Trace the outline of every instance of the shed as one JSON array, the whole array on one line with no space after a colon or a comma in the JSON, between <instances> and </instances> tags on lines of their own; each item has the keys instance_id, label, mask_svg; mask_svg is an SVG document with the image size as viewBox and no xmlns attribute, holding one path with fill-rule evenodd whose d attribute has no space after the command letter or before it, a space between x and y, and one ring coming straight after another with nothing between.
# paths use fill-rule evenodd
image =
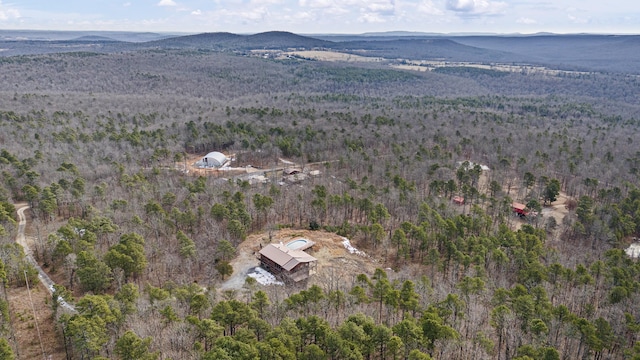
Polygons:
<instances>
[{"instance_id":1,"label":"shed","mask_svg":"<svg viewBox=\"0 0 640 360\"><path fill-rule=\"evenodd\" d=\"M296 249L292 249L280 243L281 244L270 244L261 249L259 253L262 267L276 276L281 277L284 281L298 282L307 278L316 272L317 259L303 251Z\"/></svg>"},{"instance_id":2,"label":"shed","mask_svg":"<svg viewBox=\"0 0 640 360\"><path fill-rule=\"evenodd\" d=\"M283 177L283 181L293 184L296 183L306 180L308 178L307 174L303 173L296 173L296 174L285 176Z\"/></svg>"},{"instance_id":3,"label":"shed","mask_svg":"<svg viewBox=\"0 0 640 360\"><path fill-rule=\"evenodd\" d=\"M454 196L452 200L455 204L459 205L463 205L464 203L464 198L460 196Z\"/></svg>"},{"instance_id":4,"label":"shed","mask_svg":"<svg viewBox=\"0 0 640 360\"><path fill-rule=\"evenodd\" d=\"M219 152L211 152L206 155L200 160L195 163L195 166L202 168L219 168L225 165L230 159L223 154Z\"/></svg>"},{"instance_id":5,"label":"shed","mask_svg":"<svg viewBox=\"0 0 640 360\"><path fill-rule=\"evenodd\" d=\"M287 176L292 175L294 175L302 173L302 170L298 168L286 168L284 169L283 170L283 175Z\"/></svg>"},{"instance_id":6,"label":"shed","mask_svg":"<svg viewBox=\"0 0 640 360\"><path fill-rule=\"evenodd\" d=\"M469 161L459 161L458 160L457 165L459 168L463 166L464 170L468 170L472 169L477 165L479 166L482 171L489 171L490 169L487 165L479 164Z\"/></svg>"},{"instance_id":7,"label":"shed","mask_svg":"<svg viewBox=\"0 0 640 360\"><path fill-rule=\"evenodd\" d=\"M526 205L521 203L513 202L512 205L512 210L520 216L526 216L528 212L524 209L526 209Z\"/></svg>"}]
</instances>

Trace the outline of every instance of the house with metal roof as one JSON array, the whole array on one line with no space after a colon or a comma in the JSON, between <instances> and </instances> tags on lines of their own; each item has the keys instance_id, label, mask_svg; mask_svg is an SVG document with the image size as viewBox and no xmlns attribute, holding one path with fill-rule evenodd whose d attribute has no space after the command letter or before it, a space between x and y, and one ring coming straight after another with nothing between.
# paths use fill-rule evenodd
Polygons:
<instances>
[{"instance_id":1,"label":"house with metal roof","mask_svg":"<svg viewBox=\"0 0 640 360\"><path fill-rule=\"evenodd\" d=\"M276 276L281 278L286 281L294 282L298 282L307 278L316 272L317 259L300 249L298 245L290 247L281 243L277 244L269 244L260 250L259 254L261 265L264 269Z\"/></svg>"}]
</instances>

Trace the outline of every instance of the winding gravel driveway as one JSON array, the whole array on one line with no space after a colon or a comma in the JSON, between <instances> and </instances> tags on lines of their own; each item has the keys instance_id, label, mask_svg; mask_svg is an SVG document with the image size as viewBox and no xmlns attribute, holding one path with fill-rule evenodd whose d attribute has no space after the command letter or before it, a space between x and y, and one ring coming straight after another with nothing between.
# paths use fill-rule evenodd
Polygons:
<instances>
[{"instance_id":1,"label":"winding gravel driveway","mask_svg":"<svg viewBox=\"0 0 640 360\"><path fill-rule=\"evenodd\" d=\"M55 282L53 282L40 266L34 258L32 254L32 250L27 243L25 234L25 230L27 222L24 213L24 211L30 207L25 205L17 209L17 213L19 218L18 231L16 238L16 243L22 246L24 250L27 261L37 269L40 282L46 287L51 294L53 295ZM74 306L68 303L63 299L59 299L59 305L63 308L75 313L77 312Z\"/></svg>"}]
</instances>

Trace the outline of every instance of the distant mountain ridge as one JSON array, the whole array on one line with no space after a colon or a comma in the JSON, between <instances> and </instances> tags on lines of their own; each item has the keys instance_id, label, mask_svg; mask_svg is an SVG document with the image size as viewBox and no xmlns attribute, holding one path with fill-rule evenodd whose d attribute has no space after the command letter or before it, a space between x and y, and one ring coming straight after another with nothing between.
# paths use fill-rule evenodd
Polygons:
<instances>
[{"instance_id":1,"label":"distant mountain ridge","mask_svg":"<svg viewBox=\"0 0 640 360\"><path fill-rule=\"evenodd\" d=\"M250 35L240 35L228 33L206 33L165 39L153 42L154 46L169 48L190 48L224 50L255 50L260 49L285 50L293 48L298 49L316 49L320 48L353 53L369 56L383 57L391 59L399 58L416 59L442 59L456 61L467 56L472 61L497 61L508 57L504 51L486 50L481 48L460 44L451 39L442 37L383 37L379 38L357 37L343 41L332 41L280 31L273 31Z\"/></svg>"},{"instance_id":2,"label":"distant mountain ridge","mask_svg":"<svg viewBox=\"0 0 640 360\"><path fill-rule=\"evenodd\" d=\"M640 62L636 61L640 48L640 35L554 34L543 33L537 34L486 35L440 34L413 32L368 33L357 35L321 35L307 36L284 31L272 31L254 34L237 34L226 32L217 32L185 35L171 34L115 32L60 32L0 30L0 57L49 53L84 52L107 53L156 49L172 49L246 52L252 50L325 49L361 55L391 59L424 60L439 60L455 62L510 63L539 65L568 70L595 71L640 74Z\"/></svg>"},{"instance_id":3,"label":"distant mountain ridge","mask_svg":"<svg viewBox=\"0 0 640 360\"><path fill-rule=\"evenodd\" d=\"M259 49L274 49L301 48L309 48L324 47L330 45L330 42L287 32L279 31L272 31L250 35L239 35L226 32L206 33L176 37L156 41L152 42L154 46L167 47L190 47L204 49L217 49L236 50Z\"/></svg>"},{"instance_id":4,"label":"distant mountain ridge","mask_svg":"<svg viewBox=\"0 0 640 360\"><path fill-rule=\"evenodd\" d=\"M181 34L166 34L150 32L137 32L115 31L56 31L34 30L0 30L0 40L15 41L66 41L86 37L97 37L108 38L112 40L137 43L157 40L177 36L181 36Z\"/></svg>"},{"instance_id":5,"label":"distant mountain ridge","mask_svg":"<svg viewBox=\"0 0 640 360\"><path fill-rule=\"evenodd\" d=\"M92 35L88 35L86 36L82 36L68 41L83 41L85 42L88 41L119 41L112 38L103 36Z\"/></svg>"},{"instance_id":6,"label":"distant mountain ridge","mask_svg":"<svg viewBox=\"0 0 640 360\"><path fill-rule=\"evenodd\" d=\"M338 50L361 50L366 52L370 56L378 56L392 59L397 58L403 58L413 60L432 60L488 62L491 61L510 61L515 60L513 56L507 52L483 49L483 48L460 44L452 39L451 38L413 38L369 41L350 41L337 43L333 44L332 48Z\"/></svg>"}]
</instances>

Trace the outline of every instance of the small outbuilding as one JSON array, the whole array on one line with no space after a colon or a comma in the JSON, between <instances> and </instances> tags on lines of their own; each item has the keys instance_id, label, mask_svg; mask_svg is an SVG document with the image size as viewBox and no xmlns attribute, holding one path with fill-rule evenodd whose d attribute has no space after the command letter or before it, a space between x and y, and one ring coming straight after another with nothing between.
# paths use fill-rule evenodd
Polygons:
<instances>
[{"instance_id":1,"label":"small outbuilding","mask_svg":"<svg viewBox=\"0 0 640 360\"><path fill-rule=\"evenodd\" d=\"M467 170L473 169L476 165L478 165L482 171L489 171L490 169L487 165L479 164L469 161L459 161L458 160L457 165L460 169L461 167Z\"/></svg>"},{"instance_id":2,"label":"small outbuilding","mask_svg":"<svg viewBox=\"0 0 640 360\"><path fill-rule=\"evenodd\" d=\"M284 169L283 170L283 175L285 176L289 176L298 174L302 173L302 169L296 168L286 168Z\"/></svg>"},{"instance_id":3,"label":"small outbuilding","mask_svg":"<svg viewBox=\"0 0 640 360\"><path fill-rule=\"evenodd\" d=\"M512 205L512 209L518 216L523 217L527 215L528 213L526 210L526 205L521 203L513 202Z\"/></svg>"},{"instance_id":4,"label":"small outbuilding","mask_svg":"<svg viewBox=\"0 0 640 360\"><path fill-rule=\"evenodd\" d=\"M223 154L219 152L211 152L206 155L200 160L195 163L195 166L202 168L218 168L222 167L227 164L231 160Z\"/></svg>"},{"instance_id":5,"label":"small outbuilding","mask_svg":"<svg viewBox=\"0 0 640 360\"><path fill-rule=\"evenodd\" d=\"M281 243L277 244L270 244L261 249L259 253L260 257L261 267L278 277L282 278L283 280L295 283L306 279L316 272L317 259L303 251L299 247L293 246L290 247Z\"/></svg>"},{"instance_id":6,"label":"small outbuilding","mask_svg":"<svg viewBox=\"0 0 640 360\"><path fill-rule=\"evenodd\" d=\"M297 173L292 175L284 176L283 178L283 182L293 184L301 182L307 179L308 175L304 173Z\"/></svg>"},{"instance_id":7,"label":"small outbuilding","mask_svg":"<svg viewBox=\"0 0 640 360\"><path fill-rule=\"evenodd\" d=\"M458 205L463 205L464 203L464 197L458 196L454 196L452 200L453 202L454 203Z\"/></svg>"}]
</instances>

